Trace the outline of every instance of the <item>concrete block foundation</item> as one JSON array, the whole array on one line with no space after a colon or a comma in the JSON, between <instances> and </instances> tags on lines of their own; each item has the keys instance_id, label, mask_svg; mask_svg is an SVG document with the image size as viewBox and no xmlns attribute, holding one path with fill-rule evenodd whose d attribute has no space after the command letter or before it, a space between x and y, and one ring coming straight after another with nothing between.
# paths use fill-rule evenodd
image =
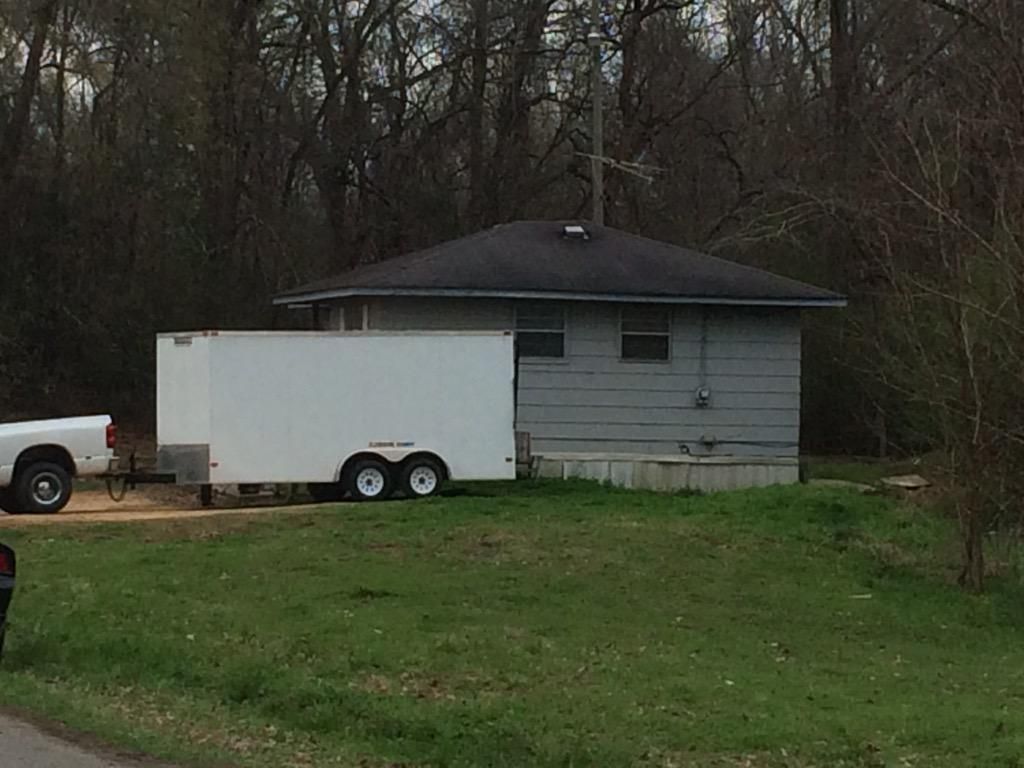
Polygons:
<instances>
[{"instance_id":1,"label":"concrete block foundation","mask_svg":"<svg viewBox=\"0 0 1024 768\"><path fill-rule=\"evenodd\" d=\"M566 479L574 478L594 480L620 487L668 492L683 490L710 492L799 483L799 462L797 458L708 457L686 456L638 456L606 454L551 454L538 456L536 470L538 477Z\"/></svg>"}]
</instances>

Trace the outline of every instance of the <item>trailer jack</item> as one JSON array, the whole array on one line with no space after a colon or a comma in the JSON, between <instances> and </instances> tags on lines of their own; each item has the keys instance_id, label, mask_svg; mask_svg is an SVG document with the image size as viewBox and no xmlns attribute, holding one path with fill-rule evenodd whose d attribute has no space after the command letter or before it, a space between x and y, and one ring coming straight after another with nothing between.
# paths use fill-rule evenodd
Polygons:
<instances>
[{"instance_id":1,"label":"trailer jack","mask_svg":"<svg viewBox=\"0 0 1024 768\"><path fill-rule=\"evenodd\" d=\"M135 490L138 485L153 484L175 484L176 476L172 473L163 473L139 471L134 450L129 456L127 471L114 471L102 475L101 479L105 480L108 494L114 503L121 503L129 490ZM121 483L120 491L114 490L117 482Z\"/></svg>"}]
</instances>

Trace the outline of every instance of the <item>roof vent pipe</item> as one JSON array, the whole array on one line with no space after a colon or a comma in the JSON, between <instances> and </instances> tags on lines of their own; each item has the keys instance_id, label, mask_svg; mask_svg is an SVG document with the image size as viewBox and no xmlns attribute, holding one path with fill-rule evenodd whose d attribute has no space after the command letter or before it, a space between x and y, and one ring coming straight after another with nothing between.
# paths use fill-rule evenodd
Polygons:
<instances>
[{"instance_id":1,"label":"roof vent pipe","mask_svg":"<svg viewBox=\"0 0 1024 768\"><path fill-rule=\"evenodd\" d=\"M563 227L563 237L567 239L584 240L589 240L589 234L583 226L577 225L567 225Z\"/></svg>"}]
</instances>

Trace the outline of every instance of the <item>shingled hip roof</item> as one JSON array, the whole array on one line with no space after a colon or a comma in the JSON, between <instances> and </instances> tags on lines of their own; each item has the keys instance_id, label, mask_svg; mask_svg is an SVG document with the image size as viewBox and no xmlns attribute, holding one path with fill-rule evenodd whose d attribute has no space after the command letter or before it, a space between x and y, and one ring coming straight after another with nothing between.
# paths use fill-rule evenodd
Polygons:
<instances>
[{"instance_id":1,"label":"shingled hip roof","mask_svg":"<svg viewBox=\"0 0 1024 768\"><path fill-rule=\"evenodd\" d=\"M807 307L845 306L844 296L765 271L607 227L573 222L524 221L501 225L458 239L382 262L361 266L336 276L304 285L276 296L274 304L297 304L367 296L451 296L493 298L520 298ZM566 235L566 226L576 226L576 236ZM586 236L578 234L581 225Z\"/></svg>"}]
</instances>

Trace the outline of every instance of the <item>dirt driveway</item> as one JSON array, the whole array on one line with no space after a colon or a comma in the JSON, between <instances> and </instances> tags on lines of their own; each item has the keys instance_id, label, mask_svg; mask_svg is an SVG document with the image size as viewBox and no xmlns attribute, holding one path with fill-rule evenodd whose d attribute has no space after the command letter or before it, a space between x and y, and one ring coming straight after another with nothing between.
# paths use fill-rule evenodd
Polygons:
<instances>
[{"instance_id":1,"label":"dirt driveway","mask_svg":"<svg viewBox=\"0 0 1024 768\"><path fill-rule=\"evenodd\" d=\"M196 495L171 488L144 488L129 492L122 503L113 502L106 490L76 490L67 508L57 515L7 515L0 512L0 528L67 523L117 523L139 521L199 518L223 515L248 515L279 511L302 511L315 508L315 504L289 504L283 507L280 499L267 499L241 506L235 499L220 497L214 507L204 508L199 505Z\"/></svg>"},{"instance_id":2,"label":"dirt driveway","mask_svg":"<svg viewBox=\"0 0 1024 768\"><path fill-rule=\"evenodd\" d=\"M64 731L54 724L47 724L45 728L0 712L0 751L3 768L171 768L146 758L122 756L101 748L90 748L81 742L90 740Z\"/></svg>"}]
</instances>

